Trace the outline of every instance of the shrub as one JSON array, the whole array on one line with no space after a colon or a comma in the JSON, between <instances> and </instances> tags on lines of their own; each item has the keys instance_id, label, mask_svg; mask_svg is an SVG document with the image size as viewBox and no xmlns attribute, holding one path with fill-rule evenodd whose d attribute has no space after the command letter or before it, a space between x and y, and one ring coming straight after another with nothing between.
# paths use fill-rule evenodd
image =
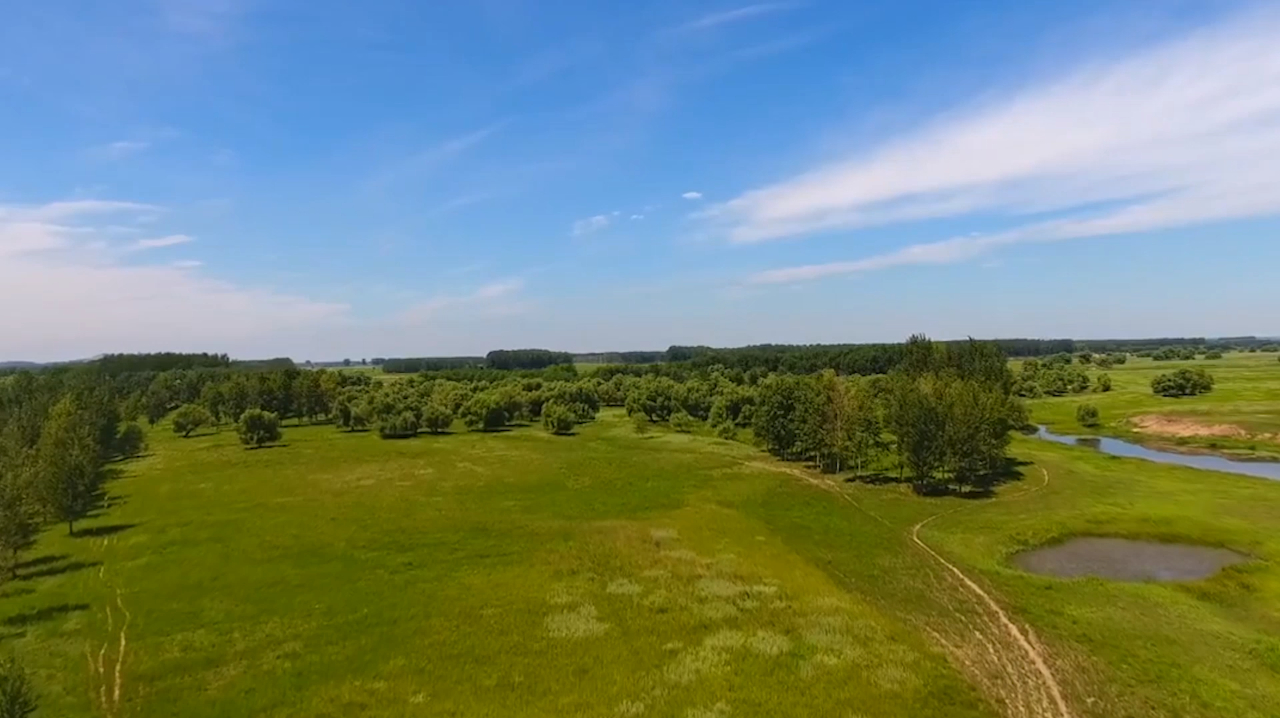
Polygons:
<instances>
[{"instance_id":1,"label":"shrub","mask_svg":"<svg viewBox=\"0 0 1280 718\"><path fill-rule=\"evenodd\" d=\"M124 426L116 440L116 450L118 455L125 458L130 458L140 455L146 448L145 434L141 426L136 423L129 423Z\"/></svg>"},{"instance_id":2,"label":"shrub","mask_svg":"<svg viewBox=\"0 0 1280 718\"><path fill-rule=\"evenodd\" d=\"M9 657L0 663L0 718L26 718L33 715L37 709L37 702L27 673L14 657Z\"/></svg>"},{"instance_id":3,"label":"shrub","mask_svg":"<svg viewBox=\"0 0 1280 718\"><path fill-rule=\"evenodd\" d=\"M1214 350L1215 351L1209 351L1205 353L1204 358L1206 360L1216 360L1224 358L1222 352Z\"/></svg>"},{"instance_id":4,"label":"shrub","mask_svg":"<svg viewBox=\"0 0 1280 718\"><path fill-rule=\"evenodd\" d=\"M257 448L280 440L281 434L279 419L276 414L258 409L250 409L243 413L237 425L237 433L242 444L253 448Z\"/></svg>"},{"instance_id":5,"label":"shrub","mask_svg":"<svg viewBox=\"0 0 1280 718\"><path fill-rule=\"evenodd\" d=\"M461 415L464 422L470 429L479 429L488 431L500 428L506 425L510 417L507 411L507 405L500 396L492 392L484 392L474 396L466 402L461 411Z\"/></svg>"},{"instance_id":6,"label":"shrub","mask_svg":"<svg viewBox=\"0 0 1280 718\"><path fill-rule=\"evenodd\" d=\"M544 428L550 433L558 435L566 435L572 432L577 422L575 411L563 405L556 403L549 403L542 408L542 419Z\"/></svg>"},{"instance_id":7,"label":"shrub","mask_svg":"<svg viewBox=\"0 0 1280 718\"><path fill-rule=\"evenodd\" d=\"M672 414L670 418L670 425L676 431L682 433L691 433L694 427L694 418L682 409L679 409Z\"/></svg>"},{"instance_id":8,"label":"shrub","mask_svg":"<svg viewBox=\"0 0 1280 718\"><path fill-rule=\"evenodd\" d=\"M738 430L736 426L730 422L723 422L715 425L715 434L720 438L728 440L733 440L737 438Z\"/></svg>"},{"instance_id":9,"label":"shrub","mask_svg":"<svg viewBox=\"0 0 1280 718\"><path fill-rule=\"evenodd\" d=\"M443 402L432 401L423 408L422 415L422 427L431 433L437 434L448 430L452 424L454 419L453 412Z\"/></svg>"},{"instance_id":10,"label":"shrub","mask_svg":"<svg viewBox=\"0 0 1280 718\"><path fill-rule=\"evenodd\" d=\"M417 417L411 411L405 411L397 414L385 417L378 422L377 428L380 437L385 439L398 438L409 438L417 435L419 424Z\"/></svg>"},{"instance_id":11,"label":"shrub","mask_svg":"<svg viewBox=\"0 0 1280 718\"><path fill-rule=\"evenodd\" d=\"M201 427L213 423L213 417L205 407L197 404L185 404L174 412L172 420L173 431L185 438Z\"/></svg>"},{"instance_id":12,"label":"shrub","mask_svg":"<svg viewBox=\"0 0 1280 718\"><path fill-rule=\"evenodd\" d=\"M632 426L637 435L646 435L651 429L651 422L644 413L636 413L631 415Z\"/></svg>"},{"instance_id":13,"label":"shrub","mask_svg":"<svg viewBox=\"0 0 1280 718\"><path fill-rule=\"evenodd\" d=\"M1100 425L1099 412L1098 408L1091 404L1082 404L1077 407L1076 417L1079 424L1084 427L1092 428Z\"/></svg>"},{"instance_id":14,"label":"shrub","mask_svg":"<svg viewBox=\"0 0 1280 718\"><path fill-rule=\"evenodd\" d=\"M1174 397L1193 396L1211 391L1214 384L1213 377L1203 369L1199 368L1193 369L1185 368L1169 373L1159 375L1152 380L1152 389L1155 394L1167 397Z\"/></svg>"},{"instance_id":15,"label":"shrub","mask_svg":"<svg viewBox=\"0 0 1280 718\"><path fill-rule=\"evenodd\" d=\"M1094 393L1104 393L1112 390L1112 381L1109 375L1105 373L1101 373L1096 377L1093 389Z\"/></svg>"}]
</instances>

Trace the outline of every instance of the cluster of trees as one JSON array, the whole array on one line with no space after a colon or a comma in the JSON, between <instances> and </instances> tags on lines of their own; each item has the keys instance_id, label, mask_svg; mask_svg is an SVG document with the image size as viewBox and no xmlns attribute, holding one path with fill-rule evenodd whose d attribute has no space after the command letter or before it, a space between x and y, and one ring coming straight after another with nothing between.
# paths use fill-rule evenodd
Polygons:
<instances>
[{"instance_id":1,"label":"cluster of trees","mask_svg":"<svg viewBox=\"0 0 1280 718\"><path fill-rule=\"evenodd\" d=\"M1087 372L1078 365L1071 363L1072 355L1052 355L1045 360L1029 359L1023 362L1014 384L1014 394L1026 398L1038 398L1044 396L1060 396L1090 392L1106 392L1112 390L1112 382L1110 376L1104 373L1099 374L1092 381Z\"/></svg>"},{"instance_id":2,"label":"cluster of trees","mask_svg":"<svg viewBox=\"0 0 1280 718\"><path fill-rule=\"evenodd\" d=\"M472 430L493 431L517 422L542 422L547 429L556 433L570 433L577 424L593 420L601 405L599 382L591 380L558 381L510 376L501 379L496 372L488 372L483 380L463 382L423 375L412 380L351 387L342 392L335 402L332 414L338 428L350 431L374 429L384 438L405 438L415 436L421 431L444 433L459 419Z\"/></svg>"},{"instance_id":3,"label":"cluster of trees","mask_svg":"<svg viewBox=\"0 0 1280 718\"><path fill-rule=\"evenodd\" d=\"M559 352L542 349L521 349L519 350L497 350L489 352L486 356L485 363L489 368L501 370L526 369L542 369L550 366L562 364L572 364L574 360L573 355L566 352Z\"/></svg>"},{"instance_id":4,"label":"cluster of trees","mask_svg":"<svg viewBox=\"0 0 1280 718\"><path fill-rule=\"evenodd\" d=\"M63 522L74 535L75 524L99 504L109 462L136 455L144 451L142 427L123 423L112 381L97 368L84 367L73 370L40 374L22 373L0 380L0 565L10 576L16 572L19 554L29 547L40 527L48 522Z\"/></svg>"},{"instance_id":5,"label":"cluster of trees","mask_svg":"<svg viewBox=\"0 0 1280 718\"><path fill-rule=\"evenodd\" d=\"M1193 396L1212 391L1214 384L1214 378L1208 372L1201 368L1183 368L1170 373L1158 375L1152 381L1152 390L1154 394L1167 397L1176 397Z\"/></svg>"},{"instance_id":6,"label":"cluster of trees","mask_svg":"<svg viewBox=\"0 0 1280 718\"><path fill-rule=\"evenodd\" d=\"M575 362L595 364L622 364L622 365L659 363L667 360L667 351L628 351L626 352L604 352L575 354L573 358Z\"/></svg>"}]
</instances>

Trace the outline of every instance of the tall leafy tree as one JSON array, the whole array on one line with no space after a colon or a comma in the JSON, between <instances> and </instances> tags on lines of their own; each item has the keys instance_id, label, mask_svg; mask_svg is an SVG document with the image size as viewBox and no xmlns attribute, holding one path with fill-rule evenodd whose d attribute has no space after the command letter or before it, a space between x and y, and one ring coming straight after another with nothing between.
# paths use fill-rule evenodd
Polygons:
<instances>
[{"instance_id":1,"label":"tall leafy tree","mask_svg":"<svg viewBox=\"0 0 1280 718\"><path fill-rule=\"evenodd\" d=\"M95 433L70 397L65 397L52 408L37 446L37 478L34 483L38 502L52 519L68 523L68 534L74 534L74 522L84 517L96 504L103 453L97 442Z\"/></svg>"}]
</instances>

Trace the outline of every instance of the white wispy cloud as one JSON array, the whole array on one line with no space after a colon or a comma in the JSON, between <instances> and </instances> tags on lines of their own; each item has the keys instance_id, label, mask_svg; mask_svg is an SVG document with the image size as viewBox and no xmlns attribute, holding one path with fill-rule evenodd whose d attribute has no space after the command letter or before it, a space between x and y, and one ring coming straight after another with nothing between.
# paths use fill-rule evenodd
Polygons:
<instances>
[{"instance_id":1,"label":"white wispy cloud","mask_svg":"<svg viewBox=\"0 0 1280 718\"><path fill-rule=\"evenodd\" d=\"M142 140L120 140L92 148L89 153L95 158L106 160L121 160L144 151L151 147L151 142Z\"/></svg>"},{"instance_id":2,"label":"white wispy cloud","mask_svg":"<svg viewBox=\"0 0 1280 718\"><path fill-rule=\"evenodd\" d=\"M911 264L961 261L1006 245L1158 230L1186 225L1280 213L1280 117L1280 12L1264 11L1235 18L1110 63L1097 64L982 107L955 114L850 159L817 168L799 177L751 192L716 207L709 214L735 242L761 242L812 233L984 213L1015 218L1040 213L1069 213L987 236L954 238L853 261L776 270L756 275L755 282L790 281Z\"/></svg>"},{"instance_id":3,"label":"white wispy cloud","mask_svg":"<svg viewBox=\"0 0 1280 718\"><path fill-rule=\"evenodd\" d=\"M702 193L697 191L689 191L682 194L681 197L687 200L697 200L703 197Z\"/></svg>"},{"instance_id":4,"label":"white wispy cloud","mask_svg":"<svg viewBox=\"0 0 1280 718\"><path fill-rule=\"evenodd\" d=\"M502 130L508 123L504 120L467 133L446 139L436 144L385 165L378 170L366 183L367 188L376 190L383 189L395 182L416 178L436 170L473 150Z\"/></svg>"},{"instance_id":5,"label":"white wispy cloud","mask_svg":"<svg viewBox=\"0 0 1280 718\"><path fill-rule=\"evenodd\" d=\"M708 14L686 23L673 28L672 32L686 32L707 30L725 25L744 21L795 8L798 4L789 2L766 2L743 6L736 8Z\"/></svg>"},{"instance_id":6,"label":"white wispy cloud","mask_svg":"<svg viewBox=\"0 0 1280 718\"><path fill-rule=\"evenodd\" d=\"M642 220L646 217L645 216L644 214L631 214L630 217L631 220Z\"/></svg>"},{"instance_id":7,"label":"white wispy cloud","mask_svg":"<svg viewBox=\"0 0 1280 718\"><path fill-rule=\"evenodd\" d=\"M170 263L174 268L188 269L197 268L203 266L203 262L199 260L181 260Z\"/></svg>"},{"instance_id":8,"label":"white wispy cloud","mask_svg":"<svg viewBox=\"0 0 1280 718\"><path fill-rule=\"evenodd\" d=\"M490 315L501 315L518 313L522 306L514 297L524 289L525 281L516 277L487 283L465 294L445 294L414 305L400 315L399 322L409 324L422 323L436 318L446 311L450 313L480 313Z\"/></svg>"},{"instance_id":9,"label":"white wispy cloud","mask_svg":"<svg viewBox=\"0 0 1280 718\"><path fill-rule=\"evenodd\" d=\"M150 249L163 248L189 243L195 241L194 237L183 234L175 234L166 236L154 238L140 239L131 244L129 248L132 251L141 251Z\"/></svg>"},{"instance_id":10,"label":"white wispy cloud","mask_svg":"<svg viewBox=\"0 0 1280 718\"><path fill-rule=\"evenodd\" d=\"M611 219L609 215L600 214L574 222L571 232L573 236L581 236L593 233L601 230L607 227L611 224Z\"/></svg>"},{"instance_id":11,"label":"white wispy cloud","mask_svg":"<svg viewBox=\"0 0 1280 718\"><path fill-rule=\"evenodd\" d=\"M125 264L110 250L111 221L161 211L155 206L140 203L93 200L76 200L33 206L0 206L0 306L23 306L23 311L0 312L0 336L6 337L3 350L6 355L50 359L64 359L114 351L191 350L214 345L232 350L270 340L284 332L297 332L342 322L348 313L346 305L314 301L269 290L242 286L202 276L191 261L169 264Z\"/></svg>"}]
</instances>

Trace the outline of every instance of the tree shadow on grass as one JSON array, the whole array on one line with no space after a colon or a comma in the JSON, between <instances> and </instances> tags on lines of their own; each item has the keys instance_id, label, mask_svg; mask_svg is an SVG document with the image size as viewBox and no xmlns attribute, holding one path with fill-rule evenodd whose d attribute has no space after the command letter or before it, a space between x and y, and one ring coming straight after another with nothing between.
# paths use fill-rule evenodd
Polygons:
<instances>
[{"instance_id":1,"label":"tree shadow on grass","mask_svg":"<svg viewBox=\"0 0 1280 718\"><path fill-rule=\"evenodd\" d=\"M0 599L9 598L15 598L28 595L35 593L35 590L31 588L23 586L13 586L0 591Z\"/></svg>"},{"instance_id":2,"label":"tree shadow on grass","mask_svg":"<svg viewBox=\"0 0 1280 718\"><path fill-rule=\"evenodd\" d=\"M81 561L77 560L61 564L50 564L36 570L18 574L17 581L29 581L66 574L102 565L102 561Z\"/></svg>"},{"instance_id":3,"label":"tree shadow on grass","mask_svg":"<svg viewBox=\"0 0 1280 718\"><path fill-rule=\"evenodd\" d=\"M27 570L41 568L52 564L62 562L72 557L67 554L49 554L32 558L17 563L15 567L17 571L21 572Z\"/></svg>"},{"instance_id":4,"label":"tree shadow on grass","mask_svg":"<svg viewBox=\"0 0 1280 718\"><path fill-rule=\"evenodd\" d=\"M102 537L114 535L128 530L139 525L135 523L120 523L118 524L108 524L79 529L75 532L75 536L80 537Z\"/></svg>"},{"instance_id":5,"label":"tree shadow on grass","mask_svg":"<svg viewBox=\"0 0 1280 718\"><path fill-rule=\"evenodd\" d=\"M284 443L274 443L272 444L267 444L259 446L249 446L245 447L245 450L250 451L283 448L288 448L290 444Z\"/></svg>"},{"instance_id":6,"label":"tree shadow on grass","mask_svg":"<svg viewBox=\"0 0 1280 718\"><path fill-rule=\"evenodd\" d=\"M0 622L6 627L23 627L49 620L75 612L87 610L91 607L84 603L73 604L69 603L63 603L13 615Z\"/></svg>"}]
</instances>

